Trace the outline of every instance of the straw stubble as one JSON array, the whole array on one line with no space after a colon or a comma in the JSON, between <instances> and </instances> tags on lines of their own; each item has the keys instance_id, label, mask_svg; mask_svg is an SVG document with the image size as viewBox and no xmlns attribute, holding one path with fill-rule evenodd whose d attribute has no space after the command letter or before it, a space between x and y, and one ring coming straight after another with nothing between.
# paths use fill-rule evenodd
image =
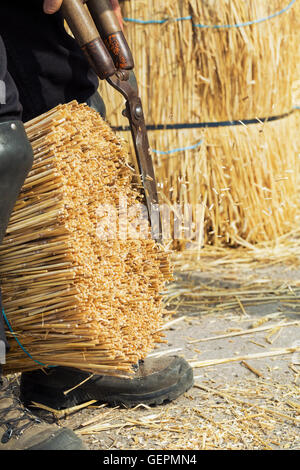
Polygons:
<instances>
[{"instance_id":1,"label":"straw stubble","mask_svg":"<svg viewBox=\"0 0 300 470\"><path fill-rule=\"evenodd\" d=\"M99 235L98 228L102 219L98 212L100 206L118 209L121 196L129 208L141 202L141 193L132 183L132 172L127 165L128 155L122 143L97 113L86 106L73 102L58 107L28 123L26 129L35 154L33 166L15 206L6 235L0 250L0 272L5 312L17 338L32 357L27 356L9 332L10 348L6 366L7 372L37 369L41 364L70 366L103 374L123 374L131 371L132 364L145 357L157 342L162 341L161 329L163 313L160 293L171 274L168 253L151 239L148 221L144 227L144 237L119 237L117 233L110 232L110 226Z\"/></svg>"}]
</instances>

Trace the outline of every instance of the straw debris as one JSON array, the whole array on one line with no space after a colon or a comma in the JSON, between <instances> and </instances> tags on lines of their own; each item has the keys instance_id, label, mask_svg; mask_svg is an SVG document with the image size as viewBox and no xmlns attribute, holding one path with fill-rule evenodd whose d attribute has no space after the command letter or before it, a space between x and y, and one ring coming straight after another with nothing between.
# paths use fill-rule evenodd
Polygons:
<instances>
[{"instance_id":1,"label":"straw debris","mask_svg":"<svg viewBox=\"0 0 300 470\"><path fill-rule=\"evenodd\" d=\"M248 450L295 449L299 448L299 439L298 430L299 418L298 387L291 384L281 384L273 380L253 376L243 380L239 379L233 383L215 386L213 381L196 382L194 388L179 404L176 402L157 408L155 413L147 408L143 410L126 410L118 409L107 411L100 409L95 417L96 422L78 425L75 418L70 418L68 422L78 434L87 440L92 448L98 449L100 445L106 449L140 450L144 449L161 450L210 450L217 449Z\"/></svg>"}]
</instances>

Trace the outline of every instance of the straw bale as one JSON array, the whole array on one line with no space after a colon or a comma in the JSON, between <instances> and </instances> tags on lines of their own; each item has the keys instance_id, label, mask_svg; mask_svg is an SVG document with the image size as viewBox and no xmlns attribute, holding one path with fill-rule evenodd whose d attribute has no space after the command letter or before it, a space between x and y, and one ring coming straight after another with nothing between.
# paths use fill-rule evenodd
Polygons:
<instances>
[{"instance_id":1,"label":"straw bale","mask_svg":"<svg viewBox=\"0 0 300 470\"><path fill-rule=\"evenodd\" d=\"M138 24L125 21L125 32L135 58L136 72L148 124L175 124L257 119L257 124L201 129L180 129L149 132L151 148L161 151L166 151L193 146L203 138L202 146L166 155L153 153L162 203L168 204L176 216L177 207L190 204L193 216L190 230L184 231L172 246L180 250L192 248L199 252L203 246L235 246L246 243L258 243L275 240L292 229L297 209L297 175L299 168L298 112L273 122L259 123L259 119L289 113L295 104L297 85L299 30L299 19L297 2L286 12L268 21L241 28L198 28L193 24L218 25L238 24L267 17L288 6L284 0L242 2L238 0L194 0L171 2L137 0L133 2L125 0L122 4L124 17L145 20L169 20L163 24ZM102 83L101 91L108 104L108 115L112 126L127 125L126 120L119 113L121 98ZM191 20L173 21L190 16ZM174 239L174 225L170 234Z\"/></svg>"},{"instance_id":2,"label":"straw bale","mask_svg":"<svg viewBox=\"0 0 300 470\"><path fill-rule=\"evenodd\" d=\"M163 313L160 293L166 281L171 275L168 253L151 239L148 221L144 221L144 232L129 232L130 224L137 220L129 213L130 207L139 207L135 214L138 218L142 199L140 189L132 184L132 172L127 165L128 157L124 146L98 114L86 106L73 102L58 107L26 124L26 129L35 153L34 165L26 180L11 217L6 236L0 249L0 272L5 313L18 340L31 356L26 355L11 333L8 332L11 347L6 366L6 372L28 370L40 367L40 363L48 365L65 365L104 374L124 374L131 370L131 365L144 357L162 338L161 328ZM114 214L122 214L120 206L122 200L126 202L128 210L128 231L121 230L121 221L127 224L127 219L118 216L116 225L119 231L114 231L115 219L110 220L111 213L101 212L105 208L115 210Z\"/></svg>"}]
</instances>

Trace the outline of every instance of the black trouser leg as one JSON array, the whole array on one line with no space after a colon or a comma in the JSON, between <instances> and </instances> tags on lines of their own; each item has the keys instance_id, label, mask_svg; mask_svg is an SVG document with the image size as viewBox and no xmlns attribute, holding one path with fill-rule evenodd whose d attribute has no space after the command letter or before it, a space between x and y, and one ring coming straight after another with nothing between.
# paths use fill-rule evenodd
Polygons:
<instances>
[{"instance_id":1,"label":"black trouser leg","mask_svg":"<svg viewBox=\"0 0 300 470\"><path fill-rule=\"evenodd\" d=\"M0 99L0 123L21 119L22 108L20 104L17 89L10 75L7 70L7 61L5 48L1 36L0 38L0 88L1 92ZM6 345L8 351L8 344L5 333L4 320L2 313L1 290L0 293L0 341L3 341ZM0 220L0 224L3 228L0 232L4 231L4 221ZM5 201L0 200L0 207ZM2 236L1 234L0 243L2 242ZM1 363L0 365L0 375L1 373Z\"/></svg>"},{"instance_id":2,"label":"black trouser leg","mask_svg":"<svg viewBox=\"0 0 300 470\"><path fill-rule=\"evenodd\" d=\"M0 37L0 122L5 122L13 120L21 120L22 114L22 107L19 100L19 95L15 84L11 76L8 71L7 66L7 57L5 48L1 35Z\"/></svg>"},{"instance_id":3,"label":"black trouser leg","mask_svg":"<svg viewBox=\"0 0 300 470\"><path fill-rule=\"evenodd\" d=\"M2 39L0 35L0 73L1 87L4 92L1 100L0 109L0 244L4 236L10 216L21 188L32 164L32 150L26 135L21 118L22 108L20 104L18 92L15 84L7 68L6 50Z\"/></svg>"}]
</instances>

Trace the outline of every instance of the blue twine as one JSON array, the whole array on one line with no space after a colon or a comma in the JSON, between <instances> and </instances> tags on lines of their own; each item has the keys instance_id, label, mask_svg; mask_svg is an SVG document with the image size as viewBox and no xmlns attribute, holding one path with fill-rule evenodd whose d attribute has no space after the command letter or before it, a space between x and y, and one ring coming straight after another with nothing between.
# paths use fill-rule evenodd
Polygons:
<instances>
[{"instance_id":1,"label":"blue twine","mask_svg":"<svg viewBox=\"0 0 300 470\"><path fill-rule=\"evenodd\" d=\"M2 309L2 313L6 323L10 331L14 337L14 338L23 351L27 354L26 355L36 363L44 367L56 367L58 366L50 365L46 365L33 358L30 354L20 342L17 337L12 328L7 318L3 308Z\"/></svg>"},{"instance_id":2,"label":"blue twine","mask_svg":"<svg viewBox=\"0 0 300 470\"><path fill-rule=\"evenodd\" d=\"M200 140L199 142L193 145L189 146L166 151L161 151L153 149L150 150L156 154L163 155L167 155L183 151L187 150L191 150L196 148L202 144L203 140Z\"/></svg>"},{"instance_id":3,"label":"blue twine","mask_svg":"<svg viewBox=\"0 0 300 470\"><path fill-rule=\"evenodd\" d=\"M279 11L266 17L238 24L212 25L197 24L193 23L193 27L218 29L223 28L238 28L252 25L261 23L274 18L284 13L289 10L296 1L297 0L292 0L286 7ZM160 20L142 20L131 18L124 18L124 21L129 22L146 25L151 24L163 24L171 20L176 22L188 20L193 20L192 16L186 16L188 17L174 18L167 18Z\"/></svg>"}]
</instances>

